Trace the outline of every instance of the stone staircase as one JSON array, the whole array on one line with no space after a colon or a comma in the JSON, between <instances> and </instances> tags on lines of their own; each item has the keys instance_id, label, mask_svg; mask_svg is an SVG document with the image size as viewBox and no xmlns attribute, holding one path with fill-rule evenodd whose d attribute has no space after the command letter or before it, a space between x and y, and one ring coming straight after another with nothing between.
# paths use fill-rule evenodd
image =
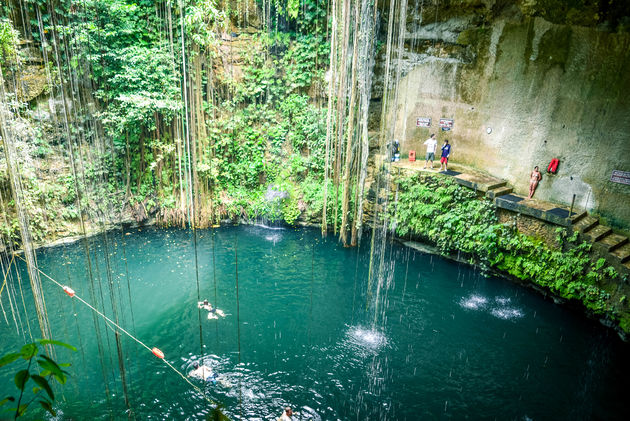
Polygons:
<instances>
[{"instance_id":1,"label":"stone staircase","mask_svg":"<svg viewBox=\"0 0 630 421\"><path fill-rule=\"evenodd\" d=\"M440 174L452 177L456 183L485 196L494 202L495 206L517 213L530 216L559 226L570 227L574 230L579 231L583 238L597 248L602 256L607 256L608 261L614 263L617 268L630 270L630 242L628 238L615 232L609 227L600 223L599 219L590 215L585 211L572 211L567 207L534 199L529 200L524 196L512 192L513 188L508 185L506 181L477 170L462 166L452 166L456 171L451 170L442 172ZM413 163L400 161L393 165L398 168L402 169L435 173L421 168L422 162L420 161Z\"/></svg>"},{"instance_id":2,"label":"stone staircase","mask_svg":"<svg viewBox=\"0 0 630 421\"><path fill-rule=\"evenodd\" d=\"M492 200L497 197L512 193L514 189L506 185L503 185L491 190L488 190L486 194L488 198Z\"/></svg>"},{"instance_id":3,"label":"stone staircase","mask_svg":"<svg viewBox=\"0 0 630 421\"><path fill-rule=\"evenodd\" d=\"M630 243L628 237L613 232L611 228L600 224L598 218L588 215L584 211L579 218L574 218L572 226L574 230L578 230L587 239L596 246L602 248L609 253L616 262L630 269Z\"/></svg>"},{"instance_id":4,"label":"stone staircase","mask_svg":"<svg viewBox=\"0 0 630 421\"><path fill-rule=\"evenodd\" d=\"M611 228L600 223L599 219L583 211L572 215L568 218L570 221L570 225L573 229L578 231L583 235L584 239L590 242L595 246L608 253L610 258L615 262L630 270L630 242L628 237L622 235L614 232ZM487 187L486 196L492 200L499 197L512 193L513 189L504 182L494 184Z\"/></svg>"}]
</instances>

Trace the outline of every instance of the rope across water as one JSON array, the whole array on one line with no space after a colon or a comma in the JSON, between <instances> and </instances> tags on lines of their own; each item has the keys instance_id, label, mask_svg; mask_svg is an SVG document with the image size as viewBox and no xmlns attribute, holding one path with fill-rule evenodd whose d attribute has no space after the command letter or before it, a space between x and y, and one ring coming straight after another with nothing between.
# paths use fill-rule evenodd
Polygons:
<instances>
[{"instance_id":1,"label":"rope across water","mask_svg":"<svg viewBox=\"0 0 630 421\"><path fill-rule=\"evenodd\" d=\"M157 348L151 348L139 339L130 333L112 320L74 292L70 297L75 298L85 305L102 318L110 325L114 326L120 331L148 350L148 351L157 356L153 350ZM193 388L199 393L212 405L217 405L217 403L207 397L202 389L193 383L175 367L163 357L157 357L159 358ZM61 288L67 293L66 287L38 268L39 273L52 282ZM25 261L21 256L17 256L21 259Z\"/></svg>"}]
</instances>

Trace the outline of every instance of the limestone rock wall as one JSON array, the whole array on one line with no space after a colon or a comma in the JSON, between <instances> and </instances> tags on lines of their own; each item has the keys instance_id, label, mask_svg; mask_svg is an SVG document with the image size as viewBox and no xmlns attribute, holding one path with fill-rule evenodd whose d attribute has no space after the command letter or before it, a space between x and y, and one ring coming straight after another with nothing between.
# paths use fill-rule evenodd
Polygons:
<instances>
[{"instance_id":1,"label":"limestone rock wall","mask_svg":"<svg viewBox=\"0 0 630 421\"><path fill-rule=\"evenodd\" d=\"M398 101L387 120L395 125L394 135L401 140L403 152L416 149L419 157L424 157L423 141L432 133L438 134L439 146L446 137L453 146L452 161L476 167L508 180L518 193L527 193L529 172L537 164L543 172L543 179L536 193L537 198L568 205L576 194L576 207L598 214L613 226L630 231L630 186L610 182L612 170L630 171L630 33L613 32L594 27L550 23L540 17L527 17L513 7L481 23L472 16L453 16L442 22L431 22L431 28L421 31L416 23L408 23L402 79L398 91ZM560 163L557 175L545 175L544 171L552 158L559 158ZM440 118L454 118L452 131L441 131L437 125ZM417 117L432 117L432 128L416 128ZM418 22L410 17L407 22Z\"/></svg>"}]
</instances>

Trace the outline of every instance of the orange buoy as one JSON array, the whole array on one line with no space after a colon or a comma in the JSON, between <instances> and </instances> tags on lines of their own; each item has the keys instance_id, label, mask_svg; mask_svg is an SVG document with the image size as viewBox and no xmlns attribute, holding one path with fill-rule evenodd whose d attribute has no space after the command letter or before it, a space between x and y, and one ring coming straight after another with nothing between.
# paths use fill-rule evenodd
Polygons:
<instances>
[{"instance_id":1,"label":"orange buoy","mask_svg":"<svg viewBox=\"0 0 630 421\"><path fill-rule=\"evenodd\" d=\"M64 293L65 291L70 297L74 297L75 293L75 291L71 288L67 286L63 286Z\"/></svg>"},{"instance_id":2,"label":"orange buoy","mask_svg":"<svg viewBox=\"0 0 630 421\"><path fill-rule=\"evenodd\" d=\"M161 359L164 359L164 353L159 349L155 347L153 348L152 349L152 353L157 357Z\"/></svg>"}]
</instances>

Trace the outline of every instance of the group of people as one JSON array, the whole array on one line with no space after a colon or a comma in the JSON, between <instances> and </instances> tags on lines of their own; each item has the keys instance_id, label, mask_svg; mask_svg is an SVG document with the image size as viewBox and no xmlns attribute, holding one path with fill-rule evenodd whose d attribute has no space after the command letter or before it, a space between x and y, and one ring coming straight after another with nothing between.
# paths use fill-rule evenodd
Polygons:
<instances>
[{"instance_id":1,"label":"group of people","mask_svg":"<svg viewBox=\"0 0 630 421\"><path fill-rule=\"evenodd\" d=\"M426 169L430 161L431 167L429 168L433 169L433 162L435 158L435 154L437 147L437 141L434 134L431 134L429 139L424 142L427 148L425 164L423 168ZM533 171L530 174L529 192L528 199L532 199L532 198L539 183L542 179L542 175L539 170L539 166L535 166ZM450 156L452 147L449 143L448 139L445 139L442 147L441 148L440 167L439 171L447 171L448 160Z\"/></svg>"},{"instance_id":2,"label":"group of people","mask_svg":"<svg viewBox=\"0 0 630 421\"><path fill-rule=\"evenodd\" d=\"M199 365L199 362L193 362L193 370L187 374L191 377L200 379L204 381L215 383L217 382L217 377L213 370L205 364ZM212 306L206 298L202 301L198 302L198 309L208 310L208 319L218 319L218 316L225 317L225 313L223 311Z\"/></svg>"},{"instance_id":3,"label":"group of people","mask_svg":"<svg viewBox=\"0 0 630 421\"><path fill-rule=\"evenodd\" d=\"M426 153L426 159L425 164L423 168L426 169L429 162L431 163L431 171L433 168L433 162L435 158L435 154L437 147L437 140L435 134L431 134L429 139L424 142L427 148ZM441 148L440 167L440 171L447 171L448 160L450 156L451 152L451 146L448 139L445 139L443 144Z\"/></svg>"},{"instance_id":4,"label":"group of people","mask_svg":"<svg viewBox=\"0 0 630 421\"><path fill-rule=\"evenodd\" d=\"M193 369L188 373L188 376L194 378L199 379L205 382L212 382L214 385L218 382L227 387L231 386L229 382L222 377L216 375L212 368L204 364L201 365L195 361L192 366ZM220 316L225 318L225 313L221 310L215 307L206 299L202 301L198 302L198 309L208 310L208 319L218 319ZM292 421L294 414L290 406L286 406L281 416L277 421Z\"/></svg>"}]
</instances>

